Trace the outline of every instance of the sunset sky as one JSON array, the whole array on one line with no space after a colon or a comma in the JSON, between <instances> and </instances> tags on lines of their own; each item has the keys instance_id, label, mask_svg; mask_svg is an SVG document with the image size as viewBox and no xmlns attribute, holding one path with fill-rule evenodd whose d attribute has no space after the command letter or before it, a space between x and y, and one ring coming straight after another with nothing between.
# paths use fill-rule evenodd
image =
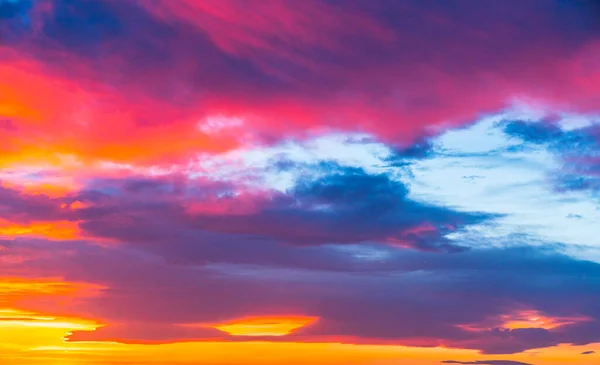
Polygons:
<instances>
[{"instance_id":1,"label":"sunset sky","mask_svg":"<svg viewBox=\"0 0 600 365\"><path fill-rule=\"evenodd\" d=\"M593 0L0 0L0 365L368 365L600 365L600 3Z\"/></svg>"}]
</instances>

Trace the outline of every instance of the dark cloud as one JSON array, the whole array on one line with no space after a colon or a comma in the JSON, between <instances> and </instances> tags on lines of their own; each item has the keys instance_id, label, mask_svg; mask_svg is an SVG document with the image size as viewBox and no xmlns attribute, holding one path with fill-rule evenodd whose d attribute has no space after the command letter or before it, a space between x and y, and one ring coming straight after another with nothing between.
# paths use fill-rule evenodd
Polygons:
<instances>
[{"instance_id":1,"label":"dark cloud","mask_svg":"<svg viewBox=\"0 0 600 365\"><path fill-rule=\"evenodd\" d=\"M84 5L74 0L53 0L51 13L47 16L41 31L46 37L35 41L35 45L41 49L49 45L52 49L63 50L85 59L87 64L100 72L83 75L72 75L98 77L117 86L131 91L149 93L161 99L184 104L193 101L188 98L201 90L216 92L224 89L232 91L236 87L232 80L267 91L276 86L277 81L260 71L248 61L227 55L218 49L204 33L196 31L182 24L174 22L163 22L153 17L131 1L90 1ZM195 61L202 60L202 67ZM216 78L216 74L228 76ZM150 73L153 77L144 77Z\"/></svg>"},{"instance_id":2,"label":"dark cloud","mask_svg":"<svg viewBox=\"0 0 600 365\"><path fill-rule=\"evenodd\" d=\"M503 131L510 136L519 138L526 142L538 144L543 143L550 143L555 142L563 137L564 133L560 127L551 122L543 122L513 121L506 124Z\"/></svg>"},{"instance_id":3,"label":"dark cloud","mask_svg":"<svg viewBox=\"0 0 600 365\"><path fill-rule=\"evenodd\" d=\"M433 149L431 139L425 137L413 142L410 146L397 148L395 155L388 160L393 163L395 162L401 165L405 164L407 159L415 158L413 159L425 158L431 156Z\"/></svg>"},{"instance_id":4,"label":"dark cloud","mask_svg":"<svg viewBox=\"0 0 600 365\"><path fill-rule=\"evenodd\" d=\"M34 241L20 239L6 246L2 254L22 257L25 261L2 264L1 274L21 272L34 277L60 275L69 281L93 283L107 287L100 296L55 308L46 308L43 302L29 303L31 310L56 310L84 314L115 325L93 332L75 332L73 340L120 340L126 342L160 342L213 339L216 333L200 328L180 328L173 323L216 323L248 316L299 314L321 317L317 323L282 338L255 338L251 340L319 342L345 338L354 343L387 343L423 346L440 346L477 349L486 353L512 353L564 343L586 344L600 341L598 327L600 313L597 308L595 291L600 281L600 265L570 258L535 248L474 250L448 255L397 249L388 256L375 257L334 254L323 247L297 248L286 256L259 242L238 252L231 246L220 252L218 261L201 266L164 260L152 247L121 245L106 247L81 242L57 245L42 240ZM535 310L549 317L586 317L586 321L546 330L541 328L503 329L501 317L522 310ZM198 262L203 254L192 250ZM221 334L223 340L241 340ZM470 326L476 329L467 330L460 326ZM173 252L181 250L174 244Z\"/></svg>"},{"instance_id":5,"label":"dark cloud","mask_svg":"<svg viewBox=\"0 0 600 365\"><path fill-rule=\"evenodd\" d=\"M0 217L16 223L25 223L33 221L54 221L69 218L68 214L61 208L62 200L58 199L54 199L44 195L30 195L11 188L0 186Z\"/></svg>"},{"instance_id":6,"label":"dark cloud","mask_svg":"<svg viewBox=\"0 0 600 365\"><path fill-rule=\"evenodd\" d=\"M444 238L444 234L465 225L481 222L489 217L483 215L459 213L436 207L414 202L407 198L407 190L403 183L392 180L388 175L370 175L359 169L342 167L330 164L318 167L327 172L325 176L316 180L308 179L301 180L288 194L276 196L262 206L259 212L248 215L241 215L224 218L207 216L198 217L198 223L202 228L224 232L243 234L268 235L272 238L296 244L307 245L330 243L355 243L367 241L388 241L425 250L444 251L453 251L461 249Z\"/></svg>"},{"instance_id":7,"label":"dark cloud","mask_svg":"<svg viewBox=\"0 0 600 365\"><path fill-rule=\"evenodd\" d=\"M590 355L595 354L595 351L585 351L580 354L584 355Z\"/></svg>"},{"instance_id":8,"label":"dark cloud","mask_svg":"<svg viewBox=\"0 0 600 365\"><path fill-rule=\"evenodd\" d=\"M205 241L222 240L237 236L239 242L254 239L306 246L347 243L378 242L430 251L456 252L463 249L443 236L470 224L475 224L491 217L485 215L461 213L412 201L407 196L407 190L403 183L394 180L385 174L374 175L365 173L362 169L344 167L332 164L311 167L324 176L315 180L303 178L287 193L274 192L258 197L248 194L234 195L232 186L227 184L189 180L167 181L147 179L97 181L78 196L80 200L96 200L94 205L74 213L81 219L80 227L89 233L96 236L141 243ZM249 211L242 211L231 213L213 211L208 209L249 199L253 208ZM185 204L191 202L201 210L196 213L187 211ZM283 165L279 168L295 168Z\"/></svg>"}]
</instances>

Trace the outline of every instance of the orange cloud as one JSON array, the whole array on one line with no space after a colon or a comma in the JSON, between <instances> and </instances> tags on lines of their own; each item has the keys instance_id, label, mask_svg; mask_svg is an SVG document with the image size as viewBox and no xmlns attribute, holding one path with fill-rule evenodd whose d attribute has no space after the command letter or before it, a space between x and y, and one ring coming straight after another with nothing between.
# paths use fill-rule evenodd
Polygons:
<instances>
[{"instance_id":1,"label":"orange cloud","mask_svg":"<svg viewBox=\"0 0 600 365\"><path fill-rule=\"evenodd\" d=\"M0 309L0 328L13 327L50 328L65 329L83 331L96 330L100 325L94 321L75 318L48 316L33 312L16 309Z\"/></svg>"},{"instance_id":2,"label":"orange cloud","mask_svg":"<svg viewBox=\"0 0 600 365\"><path fill-rule=\"evenodd\" d=\"M33 222L25 224L21 224L9 221L4 219L0 219L0 237L13 238L19 236L32 236L43 237L51 239L64 240L75 239L80 237L80 232L76 222L66 221L44 222Z\"/></svg>"},{"instance_id":3,"label":"orange cloud","mask_svg":"<svg viewBox=\"0 0 600 365\"><path fill-rule=\"evenodd\" d=\"M249 317L243 318L226 323L214 325L212 327L229 334L233 336L284 336L290 334L298 329L309 325L317 321L318 317L288 316L283 317Z\"/></svg>"},{"instance_id":4,"label":"orange cloud","mask_svg":"<svg viewBox=\"0 0 600 365\"><path fill-rule=\"evenodd\" d=\"M512 329L535 328L542 328L548 330L556 328L565 325L588 321L590 319L586 317L550 317L544 315L538 311L531 310L519 312L513 315L508 315L502 317L505 322L502 326L503 328Z\"/></svg>"},{"instance_id":5,"label":"orange cloud","mask_svg":"<svg viewBox=\"0 0 600 365\"><path fill-rule=\"evenodd\" d=\"M64 341L71 331L93 331L103 325L93 320L67 316L55 316L17 309L0 309L0 351L3 364L44 364L53 361L63 364L71 364L65 359L58 359L54 356L38 357L40 352L59 354L68 354L72 352L81 354L99 347L98 344L79 344L75 346ZM103 348L107 349L107 344L103 344Z\"/></svg>"},{"instance_id":6,"label":"orange cloud","mask_svg":"<svg viewBox=\"0 0 600 365\"><path fill-rule=\"evenodd\" d=\"M217 135L203 132L197 128L197 122L202 113L174 107L156 100L143 97L135 97L135 101L112 89L84 78L76 82L53 74L46 68L34 61L22 59L13 53L12 58L0 63L0 117L9 121L10 127L0 129L0 137L4 143L0 147L0 166L10 166L23 163L47 164L53 166L64 166L63 156L71 156L85 162L94 161L108 161L150 163L190 157L194 152L219 151L225 150L236 144L235 139L231 136L221 138ZM81 66L77 66L77 59L71 59L75 68L84 73L90 71Z\"/></svg>"},{"instance_id":7,"label":"orange cloud","mask_svg":"<svg viewBox=\"0 0 600 365\"><path fill-rule=\"evenodd\" d=\"M66 196L70 193L75 191L81 187L72 176L60 176L44 177L44 179L40 181L29 179L25 176L13 176L6 174L0 174L0 186L10 189L16 190L29 195L45 195L53 198ZM65 171L65 175L70 173L69 171Z\"/></svg>"},{"instance_id":8,"label":"orange cloud","mask_svg":"<svg viewBox=\"0 0 600 365\"><path fill-rule=\"evenodd\" d=\"M84 209L90 206L90 204L77 200L69 205L70 209L76 210L80 209Z\"/></svg>"},{"instance_id":9,"label":"orange cloud","mask_svg":"<svg viewBox=\"0 0 600 365\"><path fill-rule=\"evenodd\" d=\"M59 278L30 278L8 277L0 277L0 304L8 301L39 296L71 296L76 294L95 293L103 287L87 283L78 283L66 282Z\"/></svg>"},{"instance_id":10,"label":"orange cloud","mask_svg":"<svg viewBox=\"0 0 600 365\"><path fill-rule=\"evenodd\" d=\"M32 195L45 195L51 197L62 197L75 190L73 186L67 185L56 185L49 183L41 183L37 184L33 183L30 183L25 185L22 189L23 192Z\"/></svg>"}]
</instances>

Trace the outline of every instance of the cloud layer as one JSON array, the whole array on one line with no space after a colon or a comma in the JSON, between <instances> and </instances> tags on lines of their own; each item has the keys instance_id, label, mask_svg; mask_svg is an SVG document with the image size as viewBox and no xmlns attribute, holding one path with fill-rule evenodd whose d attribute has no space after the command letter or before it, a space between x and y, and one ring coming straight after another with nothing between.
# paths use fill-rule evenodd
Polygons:
<instances>
[{"instance_id":1,"label":"cloud layer","mask_svg":"<svg viewBox=\"0 0 600 365\"><path fill-rule=\"evenodd\" d=\"M27 327L61 329L68 345L94 342L131 344L196 343L334 343L470 350L480 353L481 361L441 354L434 361L452 364L527 365L521 357L558 349L600 344L600 241L595 229L600 223L600 163L598 7L592 2L543 1L482 3L463 0L343 1L127 0L0 0L0 324L20 331ZM594 350L573 349L576 360Z\"/></svg>"}]
</instances>

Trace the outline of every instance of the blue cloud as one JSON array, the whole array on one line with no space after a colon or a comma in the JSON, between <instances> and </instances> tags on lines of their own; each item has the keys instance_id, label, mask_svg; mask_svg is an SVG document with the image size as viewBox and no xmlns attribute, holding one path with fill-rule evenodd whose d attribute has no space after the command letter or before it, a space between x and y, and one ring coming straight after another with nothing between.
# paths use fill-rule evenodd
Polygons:
<instances>
[{"instance_id":1,"label":"blue cloud","mask_svg":"<svg viewBox=\"0 0 600 365\"><path fill-rule=\"evenodd\" d=\"M30 33L32 24L31 21L30 14L34 6L35 2L30 0L0 0L0 26L1 42L4 44L9 44L18 41L21 37L23 35Z\"/></svg>"},{"instance_id":2,"label":"blue cloud","mask_svg":"<svg viewBox=\"0 0 600 365\"><path fill-rule=\"evenodd\" d=\"M309 177L302 179L287 193L276 197L264 205L257 214L226 218L206 216L198 218L200 225L206 229L245 234L254 234L298 244L307 244L354 243L395 239L408 246L428 250L457 250L461 249L443 236L465 225L479 223L489 218L488 215L461 213L443 208L411 201L407 196L408 191L405 185L384 173L378 174L369 174L359 168L344 167L334 164L324 164L314 167L326 173L322 177L315 179ZM431 227L424 230L424 226Z\"/></svg>"},{"instance_id":3,"label":"blue cloud","mask_svg":"<svg viewBox=\"0 0 600 365\"><path fill-rule=\"evenodd\" d=\"M581 190L600 191L600 129L597 125L565 131L553 124L542 121L526 123L512 123L507 126L507 132L517 135L527 143L547 143L549 151L553 152L563 163L562 169L556 172L553 179L559 191L574 191Z\"/></svg>"}]
</instances>

